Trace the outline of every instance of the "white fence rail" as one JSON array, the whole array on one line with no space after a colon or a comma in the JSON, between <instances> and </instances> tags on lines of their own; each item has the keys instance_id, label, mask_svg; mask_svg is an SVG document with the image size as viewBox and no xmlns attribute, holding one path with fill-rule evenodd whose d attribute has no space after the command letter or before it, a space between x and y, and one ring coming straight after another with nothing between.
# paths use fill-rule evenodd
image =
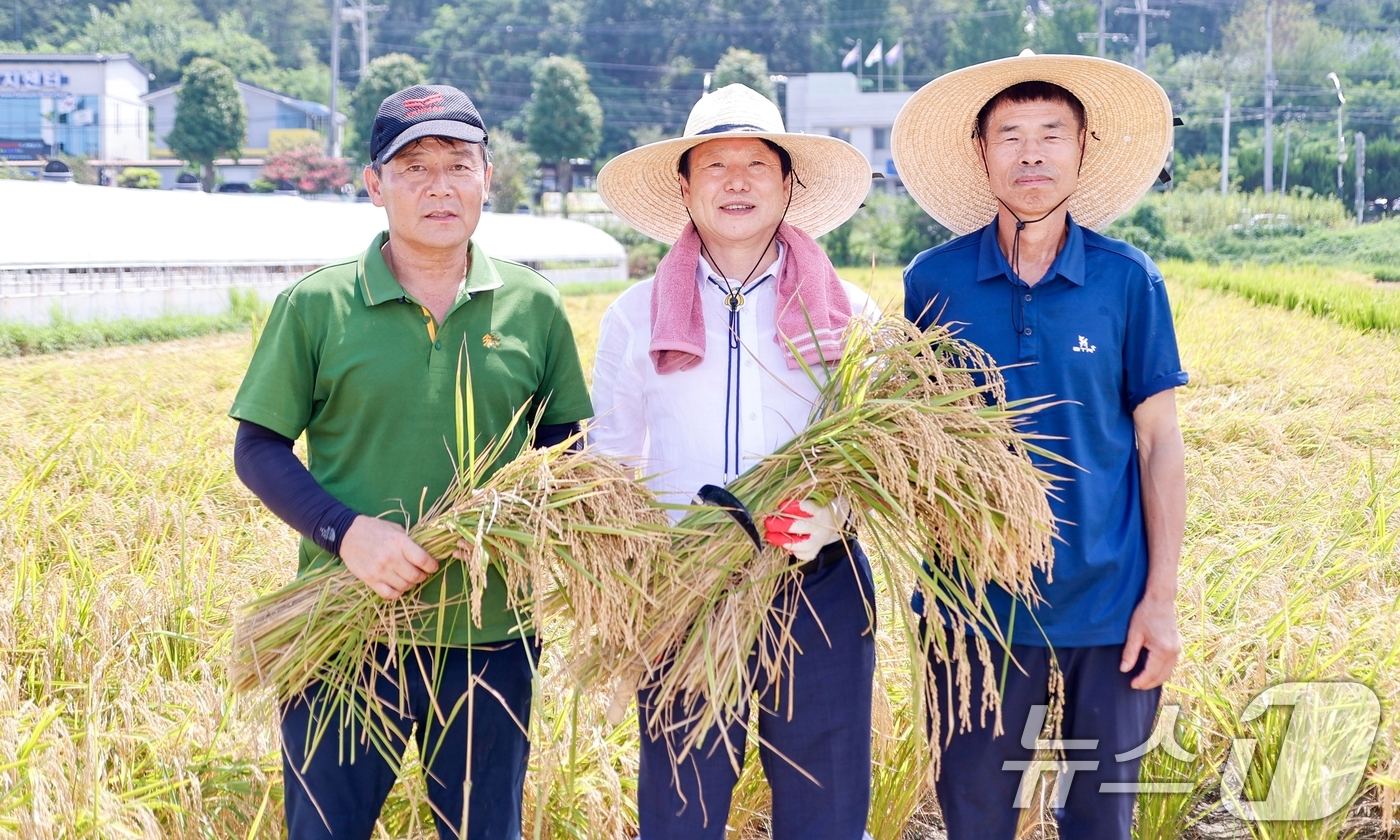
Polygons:
<instances>
[{"instance_id":1,"label":"white fence rail","mask_svg":"<svg viewBox=\"0 0 1400 840\"><path fill-rule=\"evenodd\" d=\"M168 314L217 314L229 310L230 290L252 290L269 301L290 283L319 266L295 264L260 265L148 266L105 267L0 266L0 321L42 324L50 322L56 313L71 320L147 318ZM626 263L613 265L585 262L575 266L551 264L538 270L556 284L602 282L626 279Z\"/></svg>"}]
</instances>

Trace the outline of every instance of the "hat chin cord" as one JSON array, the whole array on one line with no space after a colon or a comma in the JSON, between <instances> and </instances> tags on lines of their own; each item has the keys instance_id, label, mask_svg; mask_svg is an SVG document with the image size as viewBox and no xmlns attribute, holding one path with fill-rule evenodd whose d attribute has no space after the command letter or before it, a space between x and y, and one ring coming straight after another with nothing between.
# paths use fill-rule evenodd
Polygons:
<instances>
[{"instance_id":1,"label":"hat chin cord","mask_svg":"<svg viewBox=\"0 0 1400 840\"><path fill-rule=\"evenodd\" d=\"M1072 191L1046 213L1039 218L1028 220L1024 220L1002 200L994 195L998 203L1010 213L1016 220L1015 231L1012 244L1010 262L1013 270L1020 278L1020 266L1019 261L1020 249L1019 244L1022 231L1029 225L1043 221L1058 211L1068 200L1073 195Z\"/></svg>"},{"instance_id":2,"label":"hat chin cord","mask_svg":"<svg viewBox=\"0 0 1400 840\"><path fill-rule=\"evenodd\" d=\"M1054 214L1073 196L1075 191L1071 191L1046 213L1037 219L1024 220L999 197L993 193L994 198L1000 206L1006 209L1016 221L1009 261L1015 278L1025 282L1021 276L1020 261L1020 235L1027 225L1039 223ZM1011 294L1011 317L1013 332L1020 334L1024 332L1024 314L1016 287L1013 282L1010 286ZM990 174L990 168L987 164L984 146L979 142L979 152L983 163L984 171ZM1081 144L1081 153L1076 172L1081 175L1087 138Z\"/></svg>"}]
</instances>

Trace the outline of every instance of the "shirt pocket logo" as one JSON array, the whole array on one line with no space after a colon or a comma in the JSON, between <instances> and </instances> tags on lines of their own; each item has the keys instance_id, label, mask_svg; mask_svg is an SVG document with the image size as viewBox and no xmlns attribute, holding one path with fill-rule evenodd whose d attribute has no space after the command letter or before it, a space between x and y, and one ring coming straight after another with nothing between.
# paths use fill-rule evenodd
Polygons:
<instances>
[{"instance_id":1,"label":"shirt pocket logo","mask_svg":"<svg viewBox=\"0 0 1400 840\"><path fill-rule=\"evenodd\" d=\"M1086 336L1078 335L1078 344L1072 347L1072 351L1079 353L1088 353L1093 354L1096 350L1096 345L1091 345Z\"/></svg>"}]
</instances>

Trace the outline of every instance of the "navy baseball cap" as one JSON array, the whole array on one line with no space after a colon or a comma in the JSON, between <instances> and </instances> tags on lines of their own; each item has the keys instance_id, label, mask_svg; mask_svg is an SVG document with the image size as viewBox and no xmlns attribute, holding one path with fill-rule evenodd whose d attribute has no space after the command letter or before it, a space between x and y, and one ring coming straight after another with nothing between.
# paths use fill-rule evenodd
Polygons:
<instances>
[{"instance_id":1,"label":"navy baseball cap","mask_svg":"<svg viewBox=\"0 0 1400 840\"><path fill-rule=\"evenodd\" d=\"M370 145L371 161L384 164L409 143L427 137L442 137L483 145L488 141L485 125L476 107L465 93L454 87L443 85L415 85L391 95L380 105L373 126Z\"/></svg>"}]
</instances>

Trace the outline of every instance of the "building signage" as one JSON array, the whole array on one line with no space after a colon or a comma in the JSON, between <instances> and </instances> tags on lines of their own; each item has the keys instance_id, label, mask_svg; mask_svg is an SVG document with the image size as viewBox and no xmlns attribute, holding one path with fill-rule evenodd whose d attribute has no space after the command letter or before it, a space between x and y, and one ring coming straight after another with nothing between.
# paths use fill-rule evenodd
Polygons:
<instances>
[{"instance_id":1,"label":"building signage","mask_svg":"<svg viewBox=\"0 0 1400 840\"><path fill-rule=\"evenodd\" d=\"M42 140L0 138L0 160L33 160L47 157L52 151L52 145Z\"/></svg>"},{"instance_id":2,"label":"building signage","mask_svg":"<svg viewBox=\"0 0 1400 840\"><path fill-rule=\"evenodd\" d=\"M66 86L69 80L67 76L56 70L10 70L0 69L0 89L9 90L57 90Z\"/></svg>"}]
</instances>

